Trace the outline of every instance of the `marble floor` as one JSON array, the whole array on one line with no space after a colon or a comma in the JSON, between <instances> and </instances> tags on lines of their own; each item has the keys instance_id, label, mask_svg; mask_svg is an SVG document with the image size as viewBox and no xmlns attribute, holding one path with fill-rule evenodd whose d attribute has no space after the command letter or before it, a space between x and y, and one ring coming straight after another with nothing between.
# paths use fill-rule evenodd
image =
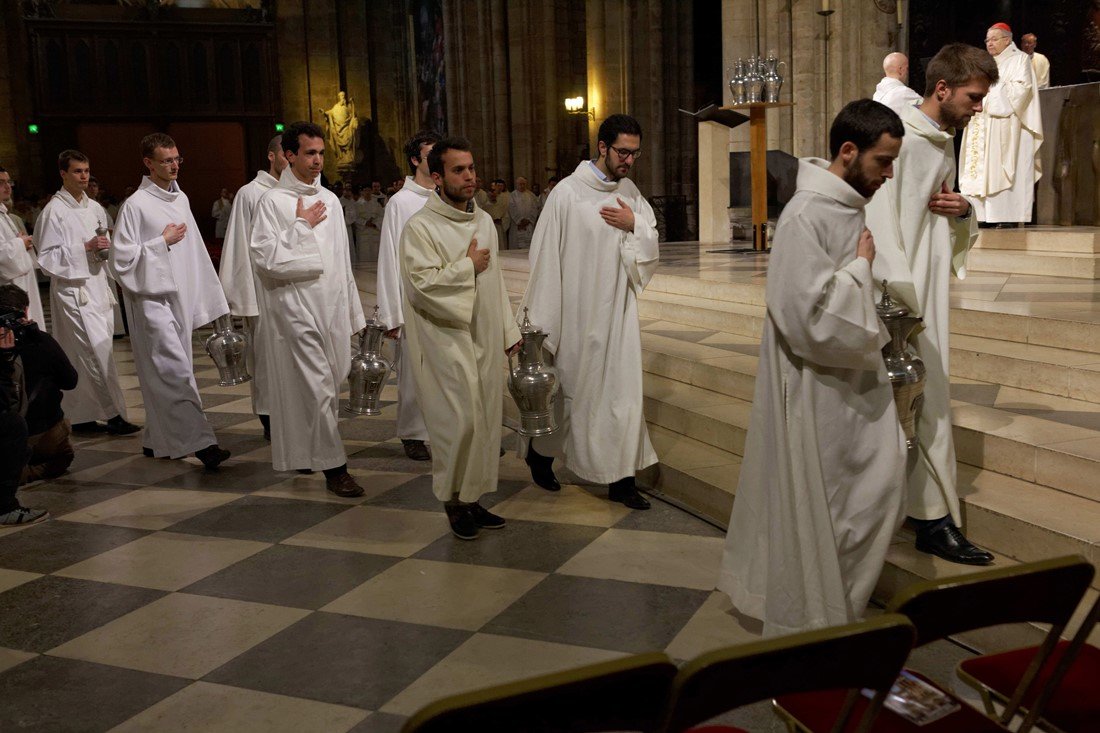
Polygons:
<instances>
[{"instance_id":1,"label":"marble floor","mask_svg":"<svg viewBox=\"0 0 1100 733\"><path fill-rule=\"evenodd\" d=\"M570 480L559 495L532 486L525 466L511 453L502 458L500 484L483 502L508 520L508 527L468 543L454 539L430 489L429 465L408 460L395 437L395 384L385 387L383 415L341 420L351 471L367 491L361 499L340 499L326 492L322 477L272 471L269 448L251 411L247 385L219 387L213 366L196 342L196 376L210 420L233 457L216 472L205 472L195 459L157 460L141 457L139 437L78 436L76 461L65 477L28 486L19 494L25 505L49 508L51 521L0 534L0 730L77 731L394 731L421 705L450 693L643 651L663 650L680 662L710 649L757 638L755 625L734 615L724 595L712 590L723 543L721 530L657 500L650 512L634 512L606 500L606 488ZM965 650L948 642L919 650L914 665L944 681ZM145 418L127 339L120 339L115 350L132 421ZM753 731L782 730L764 703L726 717ZM356 273L364 282L374 276L364 267Z\"/></svg>"}]
</instances>

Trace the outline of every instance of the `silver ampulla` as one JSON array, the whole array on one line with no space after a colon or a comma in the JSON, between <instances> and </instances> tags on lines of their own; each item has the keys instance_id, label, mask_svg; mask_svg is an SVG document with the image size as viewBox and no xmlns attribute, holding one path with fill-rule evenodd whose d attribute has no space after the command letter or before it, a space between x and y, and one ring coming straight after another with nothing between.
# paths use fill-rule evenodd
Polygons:
<instances>
[{"instance_id":1,"label":"silver ampulla","mask_svg":"<svg viewBox=\"0 0 1100 733\"><path fill-rule=\"evenodd\" d=\"M96 249L93 254L99 261L106 261L109 257L109 249L105 248L103 249ZM96 235L99 237L106 237L110 231L103 225L101 221L95 231Z\"/></svg>"},{"instance_id":2,"label":"silver ampulla","mask_svg":"<svg viewBox=\"0 0 1100 733\"><path fill-rule=\"evenodd\" d=\"M373 316L365 325L360 334L359 353L353 357L348 377L349 387L349 400L345 407L346 412L361 415L378 415L382 411L379 405L380 396L392 366L391 362L385 359L382 353L382 341L386 328L378 319L379 308L375 306Z\"/></svg>"},{"instance_id":3,"label":"silver ampulla","mask_svg":"<svg viewBox=\"0 0 1100 733\"><path fill-rule=\"evenodd\" d=\"M875 309L890 333L891 341L881 349L892 386L897 411L906 439L907 447L911 449L917 446L916 425L923 402L926 374L926 368L922 360L909 346L908 339L914 328L922 322L921 318L912 316L907 308L894 302L886 290L887 281L883 280L883 297Z\"/></svg>"},{"instance_id":4,"label":"silver ampulla","mask_svg":"<svg viewBox=\"0 0 1100 733\"><path fill-rule=\"evenodd\" d=\"M528 316L528 309L524 307L524 320L520 329L523 338L518 365L513 363L513 357L509 354L509 366L508 389L518 407L521 420L520 435L527 437L537 437L549 435L558 429L554 412L554 406L560 387L556 369L544 362L542 349L547 333L532 325Z\"/></svg>"},{"instance_id":5,"label":"silver ampulla","mask_svg":"<svg viewBox=\"0 0 1100 733\"><path fill-rule=\"evenodd\" d=\"M780 100L780 93L784 78L779 72L780 67L786 68L786 63L779 60L773 53L761 62L762 63L764 84L764 101L770 103L778 103Z\"/></svg>"},{"instance_id":6,"label":"silver ampulla","mask_svg":"<svg viewBox=\"0 0 1100 733\"><path fill-rule=\"evenodd\" d=\"M252 378L248 371L245 357L247 341L243 334L234 330L230 315L226 314L215 320L214 332L205 342L206 351L214 361L219 373L219 386L231 386L248 382Z\"/></svg>"}]
</instances>

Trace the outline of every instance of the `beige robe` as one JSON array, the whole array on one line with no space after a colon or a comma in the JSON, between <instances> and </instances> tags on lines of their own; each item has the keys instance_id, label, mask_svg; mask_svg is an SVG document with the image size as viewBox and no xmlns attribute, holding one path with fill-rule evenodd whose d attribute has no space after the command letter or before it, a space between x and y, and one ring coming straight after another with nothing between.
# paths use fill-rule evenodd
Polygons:
<instances>
[{"instance_id":1,"label":"beige robe","mask_svg":"<svg viewBox=\"0 0 1100 733\"><path fill-rule=\"evenodd\" d=\"M445 203L433 191L426 205L409 219L401 236L400 255L408 362L413 368L420 403L432 445L433 491L438 499L474 502L485 493L496 490L502 427L502 402L505 383L505 351L520 339L499 265L497 237L491 218L471 203L471 209L464 213ZM472 237L477 236L479 248L491 251L489 268L477 275L467 253Z\"/></svg>"},{"instance_id":2,"label":"beige robe","mask_svg":"<svg viewBox=\"0 0 1100 733\"><path fill-rule=\"evenodd\" d=\"M21 218L10 212L4 205L0 203L0 284L14 284L27 292L29 300L29 318L45 328L44 315L37 280L36 252L33 248L27 249L20 236L27 234L26 227Z\"/></svg>"}]
</instances>

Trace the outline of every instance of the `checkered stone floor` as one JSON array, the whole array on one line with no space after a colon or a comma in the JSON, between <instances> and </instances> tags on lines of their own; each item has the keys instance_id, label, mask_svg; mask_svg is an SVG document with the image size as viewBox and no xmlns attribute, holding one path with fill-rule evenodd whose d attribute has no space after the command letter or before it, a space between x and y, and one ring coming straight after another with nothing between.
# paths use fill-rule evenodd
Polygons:
<instances>
[{"instance_id":1,"label":"checkered stone floor","mask_svg":"<svg viewBox=\"0 0 1100 733\"><path fill-rule=\"evenodd\" d=\"M247 385L219 388L214 368L197 345L195 374L220 443L234 455L218 472L205 472L194 458L172 461L141 457L139 437L77 437L77 460L64 478L24 488L22 503L50 509L53 520L0 535L0 730L389 731L425 703L450 693L648 650L664 650L682 661L710 648L753 638L713 587L723 543L721 531L658 501L650 512L634 512L606 500L606 487L569 484L556 496L531 485L526 467L512 453L502 459L500 484L483 502L508 519L508 527L469 543L454 539L430 487L429 464L408 461L394 435L395 385L386 387L383 415L343 420L350 469L367 494L351 501L326 493L322 476L274 472L259 423L251 414ZM115 348L133 422L145 422L128 342L119 340Z\"/></svg>"}]
</instances>

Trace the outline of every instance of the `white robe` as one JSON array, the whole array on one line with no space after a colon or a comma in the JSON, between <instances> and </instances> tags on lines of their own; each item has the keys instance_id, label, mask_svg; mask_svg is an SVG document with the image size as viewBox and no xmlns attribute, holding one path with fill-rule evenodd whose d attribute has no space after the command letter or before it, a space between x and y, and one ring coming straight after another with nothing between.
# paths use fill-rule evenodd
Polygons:
<instances>
[{"instance_id":1,"label":"white robe","mask_svg":"<svg viewBox=\"0 0 1100 733\"><path fill-rule=\"evenodd\" d=\"M649 438L643 410L642 355L637 299L657 269L659 258L658 235L653 211L632 180L606 181L599 178L589 161L584 161L554 188L536 227L529 255L531 274L518 316L521 321L525 305L532 323L549 333L544 345L554 356L560 379L558 433L535 440L534 447L542 455L564 456L567 467L587 481L608 484L630 476L658 460ZM633 209L636 227L630 234L607 224L598 213L605 206L617 207L619 197Z\"/></svg>"},{"instance_id":2,"label":"white robe","mask_svg":"<svg viewBox=\"0 0 1100 733\"><path fill-rule=\"evenodd\" d=\"M346 455L338 428L340 386L346 378L351 364L351 337L366 325L359 296L351 269L349 248L340 200L316 180L311 185L300 182L289 166L282 173L279 184L263 195L255 209L250 251L258 281L257 298L264 335L262 359L267 359L271 383L278 386L270 392L272 455L274 470L337 468L346 463ZM299 197L306 209L319 201L327 206L327 218L313 228L295 215Z\"/></svg>"},{"instance_id":3,"label":"white robe","mask_svg":"<svg viewBox=\"0 0 1100 733\"><path fill-rule=\"evenodd\" d=\"M872 99L889 107L900 115L903 108L913 106L921 103L922 97L915 91L899 80L891 77L884 77L877 85Z\"/></svg>"},{"instance_id":4,"label":"white robe","mask_svg":"<svg viewBox=\"0 0 1100 733\"><path fill-rule=\"evenodd\" d=\"M0 204L0 284L14 284L27 292L29 300L29 318L41 326L45 326L44 314L36 276L36 256L33 248L28 250L20 236L27 233L25 226L20 227L15 221L19 218L10 213L5 205Z\"/></svg>"},{"instance_id":5,"label":"white robe","mask_svg":"<svg viewBox=\"0 0 1100 733\"><path fill-rule=\"evenodd\" d=\"M497 197L496 201L492 201L490 196L486 193L484 205L477 203L493 220L501 248L507 249L508 242L507 235L510 228L510 219L508 211L509 192L501 192Z\"/></svg>"},{"instance_id":6,"label":"white robe","mask_svg":"<svg viewBox=\"0 0 1100 733\"><path fill-rule=\"evenodd\" d=\"M528 191L523 192L513 191L509 196L508 216L511 223L509 234L510 239L509 247L513 249L525 249L530 247L533 233L539 214L539 200L532 192ZM521 229L521 223L524 219L528 221L525 229Z\"/></svg>"},{"instance_id":7,"label":"white robe","mask_svg":"<svg viewBox=\"0 0 1100 733\"><path fill-rule=\"evenodd\" d=\"M1048 58L1042 53L1036 51L1031 54L1032 64L1036 77L1038 89L1046 89L1050 87L1050 63Z\"/></svg>"},{"instance_id":8,"label":"white robe","mask_svg":"<svg viewBox=\"0 0 1100 733\"><path fill-rule=\"evenodd\" d=\"M867 260L855 257L857 241L864 226L864 198L827 169L827 161L811 159L800 161L796 192L779 219L770 259L766 290L767 310L749 430L718 583L741 612L764 621L764 635L773 636L859 620L883 567L891 539L900 521L904 487L905 443L880 349L890 339L875 310L873 279Z\"/></svg>"},{"instance_id":9,"label":"white robe","mask_svg":"<svg viewBox=\"0 0 1100 733\"><path fill-rule=\"evenodd\" d=\"M370 194L365 194L355 202L355 233L359 249L359 257L361 261L370 262L376 262L379 256L380 236L380 230L385 209L383 204L374 196Z\"/></svg>"},{"instance_id":10,"label":"white robe","mask_svg":"<svg viewBox=\"0 0 1100 733\"><path fill-rule=\"evenodd\" d=\"M960 191L972 201L978 221L993 223L1031 222L1035 184L1041 176L1039 150L1043 137L1042 124L1035 72L1028 56L1011 43L995 58L1000 76L999 81L992 86L984 101L983 111L975 115L965 129L961 146Z\"/></svg>"},{"instance_id":11,"label":"white robe","mask_svg":"<svg viewBox=\"0 0 1100 733\"><path fill-rule=\"evenodd\" d=\"M977 235L976 217L961 219L934 214L928 208L928 200L944 186L952 190L956 174L953 141L955 129L940 130L916 107L902 113L905 130L900 154L894 165L894 175L876 194L866 209L867 225L874 235L876 246L874 275L877 286L885 279L891 295L924 320L922 330L910 339L927 370L923 404L917 423L918 448L909 456L906 513L919 520L937 519L951 514L956 523L961 523L956 485L956 459L953 441L949 388L949 283L952 272L963 279L968 252Z\"/></svg>"},{"instance_id":12,"label":"white robe","mask_svg":"<svg viewBox=\"0 0 1100 733\"><path fill-rule=\"evenodd\" d=\"M228 306L187 199L175 181L167 192L145 176L138 190L126 199L119 211L110 250L109 271L124 289L135 366L141 389L146 417L142 446L153 451L155 457L180 458L217 442L204 413L194 374L192 346L192 331L228 313ZM187 225L185 237L169 248L161 232L171 223Z\"/></svg>"},{"instance_id":13,"label":"white robe","mask_svg":"<svg viewBox=\"0 0 1100 733\"><path fill-rule=\"evenodd\" d=\"M266 360L255 357L263 351L259 343L263 337L257 302L256 286L249 246L254 212L260 197L279 182L268 171L258 171L254 179L237 191L230 214L221 256L219 277L233 316L244 317L248 335L246 359L252 379L249 384L254 415L268 415L270 386Z\"/></svg>"},{"instance_id":14,"label":"white robe","mask_svg":"<svg viewBox=\"0 0 1100 733\"><path fill-rule=\"evenodd\" d=\"M483 494L496 490L502 429L505 351L522 338L513 318L499 263L498 246L491 218L471 203L472 210L464 213L445 203L433 192L424 207L409 219L401 236L400 253L408 361L412 365L432 446L433 491L438 500L476 502ZM488 269L477 275L466 251L475 235L480 249L491 251Z\"/></svg>"},{"instance_id":15,"label":"white robe","mask_svg":"<svg viewBox=\"0 0 1100 733\"><path fill-rule=\"evenodd\" d=\"M213 203L211 215L215 222L215 238L225 238L232 205L231 200L224 198L220 198Z\"/></svg>"},{"instance_id":16,"label":"white robe","mask_svg":"<svg viewBox=\"0 0 1100 733\"><path fill-rule=\"evenodd\" d=\"M114 317L114 282L107 277L106 263L85 249L85 242L94 236L97 228L106 225L108 216L101 206L84 194L79 202L64 188L52 197L36 223L39 267L51 277L51 332L77 370L78 380L75 389L63 392L62 409L72 424L107 420L116 416L128 417L113 355Z\"/></svg>"},{"instance_id":17,"label":"white robe","mask_svg":"<svg viewBox=\"0 0 1100 733\"><path fill-rule=\"evenodd\" d=\"M404 327L403 294L398 250L402 233L409 218L424 206L433 190L419 186L412 176L407 176L403 187L388 200L381 225L376 288L379 317L387 330ZM407 332L402 328L397 344L396 355L396 366L398 377L397 437L404 440L428 441L428 432L417 400L415 379L412 368L408 364Z\"/></svg>"}]
</instances>

